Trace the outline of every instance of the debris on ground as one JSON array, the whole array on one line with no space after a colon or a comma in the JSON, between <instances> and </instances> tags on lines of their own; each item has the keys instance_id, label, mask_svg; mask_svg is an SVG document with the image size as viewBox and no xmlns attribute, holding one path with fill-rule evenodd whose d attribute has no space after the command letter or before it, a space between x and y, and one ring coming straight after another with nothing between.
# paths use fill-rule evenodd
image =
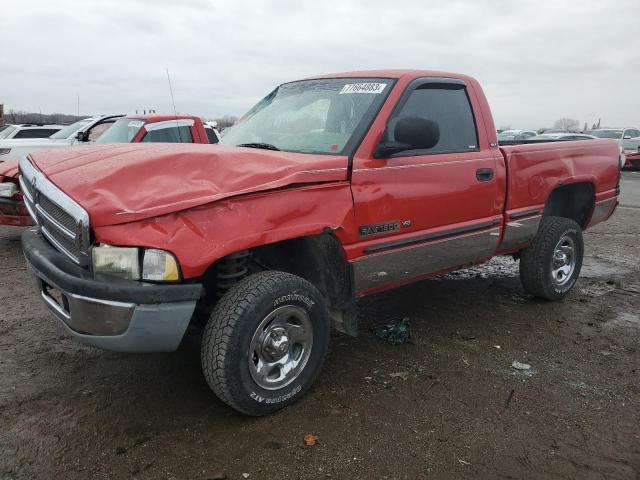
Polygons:
<instances>
[{"instance_id":1,"label":"debris on ground","mask_svg":"<svg viewBox=\"0 0 640 480\"><path fill-rule=\"evenodd\" d=\"M250 474L248 473L242 473L242 477L245 479L249 478Z\"/></svg>"},{"instance_id":2,"label":"debris on ground","mask_svg":"<svg viewBox=\"0 0 640 480\"><path fill-rule=\"evenodd\" d=\"M408 317L405 317L401 320L397 320L387 324L375 328L375 335L389 343L396 345L404 344L410 341L411 339L410 327L408 321Z\"/></svg>"},{"instance_id":3,"label":"debris on ground","mask_svg":"<svg viewBox=\"0 0 640 480\"><path fill-rule=\"evenodd\" d=\"M115 453L119 455L125 454L127 450L126 449L126 448L122 446L117 446L115 450Z\"/></svg>"},{"instance_id":4,"label":"debris on ground","mask_svg":"<svg viewBox=\"0 0 640 480\"><path fill-rule=\"evenodd\" d=\"M499 345L493 345L493 347L497 349L501 349L501 346Z\"/></svg>"},{"instance_id":5,"label":"debris on ground","mask_svg":"<svg viewBox=\"0 0 640 480\"><path fill-rule=\"evenodd\" d=\"M307 434L304 438L305 445L308 446L312 446L316 444L318 439L318 437L311 434Z\"/></svg>"},{"instance_id":6,"label":"debris on ground","mask_svg":"<svg viewBox=\"0 0 640 480\"><path fill-rule=\"evenodd\" d=\"M208 477L207 476L207 480L227 480L228 477L225 474L221 473L217 473L212 476Z\"/></svg>"},{"instance_id":7,"label":"debris on ground","mask_svg":"<svg viewBox=\"0 0 640 480\"><path fill-rule=\"evenodd\" d=\"M514 395L515 391L513 388L510 392L505 403L505 407L503 408L507 409L509 406Z\"/></svg>"},{"instance_id":8,"label":"debris on ground","mask_svg":"<svg viewBox=\"0 0 640 480\"><path fill-rule=\"evenodd\" d=\"M407 380L409 376L409 372L405 371L401 371L403 372L396 372L389 374L390 377L395 378L402 378L403 380Z\"/></svg>"},{"instance_id":9,"label":"debris on ground","mask_svg":"<svg viewBox=\"0 0 640 480\"><path fill-rule=\"evenodd\" d=\"M463 340L470 341L470 340L474 340L476 339L476 335L469 331L456 331L457 335Z\"/></svg>"},{"instance_id":10,"label":"debris on ground","mask_svg":"<svg viewBox=\"0 0 640 480\"><path fill-rule=\"evenodd\" d=\"M529 370L531 369L531 365L524 363L519 362L514 360L511 366L511 367L517 370Z\"/></svg>"}]
</instances>

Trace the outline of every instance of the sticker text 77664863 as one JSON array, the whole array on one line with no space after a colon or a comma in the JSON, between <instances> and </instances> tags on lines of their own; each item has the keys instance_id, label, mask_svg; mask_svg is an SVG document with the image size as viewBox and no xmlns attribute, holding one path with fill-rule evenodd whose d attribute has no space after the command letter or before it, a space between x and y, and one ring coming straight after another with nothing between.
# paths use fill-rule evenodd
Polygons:
<instances>
[{"instance_id":1,"label":"sticker text 77664863","mask_svg":"<svg viewBox=\"0 0 640 480\"><path fill-rule=\"evenodd\" d=\"M339 94L365 93L381 94L383 90L387 85L383 83L379 83L367 82L368 83L345 84Z\"/></svg>"}]
</instances>

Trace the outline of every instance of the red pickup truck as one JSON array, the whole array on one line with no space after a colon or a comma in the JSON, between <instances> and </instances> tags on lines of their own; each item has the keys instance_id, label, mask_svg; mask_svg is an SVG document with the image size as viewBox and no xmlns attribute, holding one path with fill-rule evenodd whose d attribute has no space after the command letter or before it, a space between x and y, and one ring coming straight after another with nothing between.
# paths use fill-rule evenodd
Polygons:
<instances>
[{"instance_id":1,"label":"red pickup truck","mask_svg":"<svg viewBox=\"0 0 640 480\"><path fill-rule=\"evenodd\" d=\"M184 115L130 115L105 117L90 123L84 128L77 132L75 140L76 145L92 141L97 132L106 131L95 140L95 144L156 142L185 143L217 143L219 139L218 133L210 125L204 124L199 117ZM33 224L23 201L18 182L18 160L3 161L0 155L0 224L16 226L28 226ZM53 148L53 144L45 144L39 147L32 144L22 149L27 151Z\"/></svg>"},{"instance_id":2,"label":"red pickup truck","mask_svg":"<svg viewBox=\"0 0 640 480\"><path fill-rule=\"evenodd\" d=\"M520 259L521 284L532 295L551 300L563 298L575 285L584 256L582 230L607 219L616 209L620 175L618 144L612 140L571 141L499 147L489 106L478 82L469 76L431 71L372 71L331 75L283 84L266 96L223 136L220 145L117 145L35 153L21 161L20 168L26 203L38 226L23 232L22 243L27 262L39 285L39 294L72 335L93 346L125 352L170 351L178 347L189 324L202 328L201 363L206 380L217 396L233 408L250 415L270 414L301 397L318 375L328 348L330 326L353 336L357 331L357 298L508 254Z\"/></svg>"}]
</instances>

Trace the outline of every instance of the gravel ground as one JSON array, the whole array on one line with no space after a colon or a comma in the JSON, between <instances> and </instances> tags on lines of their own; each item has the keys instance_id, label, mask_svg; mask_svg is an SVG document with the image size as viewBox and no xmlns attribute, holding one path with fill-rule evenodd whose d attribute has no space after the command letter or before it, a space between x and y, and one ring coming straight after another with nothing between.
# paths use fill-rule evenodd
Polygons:
<instances>
[{"instance_id":1,"label":"gravel ground","mask_svg":"<svg viewBox=\"0 0 640 480\"><path fill-rule=\"evenodd\" d=\"M354 339L335 335L325 368L313 390L297 404L269 418L248 418L234 413L213 396L200 373L197 339L189 338L175 354L127 355L96 350L74 342L33 292L20 249L18 229L0 226L0 479L53 478L229 479L368 478L382 479L451 478L639 479L640 470L640 173L628 172L624 175L622 206L611 220L585 233L586 261L579 284L564 302L552 303L531 299L520 286L516 261L499 257L488 264L362 300L361 337ZM372 335L373 326L409 316L414 343L393 347ZM529 363L532 369L520 372L511 367L513 361ZM305 446L302 438L309 433L319 437L315 446Z\"/></svg>"}]
</instances>

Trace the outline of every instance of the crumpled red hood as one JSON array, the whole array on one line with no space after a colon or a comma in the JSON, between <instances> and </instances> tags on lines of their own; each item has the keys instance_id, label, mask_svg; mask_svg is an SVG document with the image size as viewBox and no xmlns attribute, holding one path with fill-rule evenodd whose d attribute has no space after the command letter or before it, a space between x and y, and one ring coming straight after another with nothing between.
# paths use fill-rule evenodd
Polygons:
<instances>
[{"instance_id":1,"label":"crumpled red hood","mask_svg":"<svg viewBox=\"0 0 640 480\"><path fill-rule=\"evenodd\" d=\"M294 184L347 180L347 157L341 156L305 154L243 148L219 145L179 144L122 144L35 152L30 155L32 161L52 182L88 211L93 226L120 224L178 211L237 195L283 187Z\"/></svg>"},{"instance_id":2,"label":"crumpled red hood","mask_svg":"<svg viewBox=\"0 0 640 480\"><path fill-rule=\"evenodd\" d=\"M18 174L18 161L14 160L4 161L0 160L0 176L7 177L12 177L17 178Z\"/></svg>"}]
</instances>

